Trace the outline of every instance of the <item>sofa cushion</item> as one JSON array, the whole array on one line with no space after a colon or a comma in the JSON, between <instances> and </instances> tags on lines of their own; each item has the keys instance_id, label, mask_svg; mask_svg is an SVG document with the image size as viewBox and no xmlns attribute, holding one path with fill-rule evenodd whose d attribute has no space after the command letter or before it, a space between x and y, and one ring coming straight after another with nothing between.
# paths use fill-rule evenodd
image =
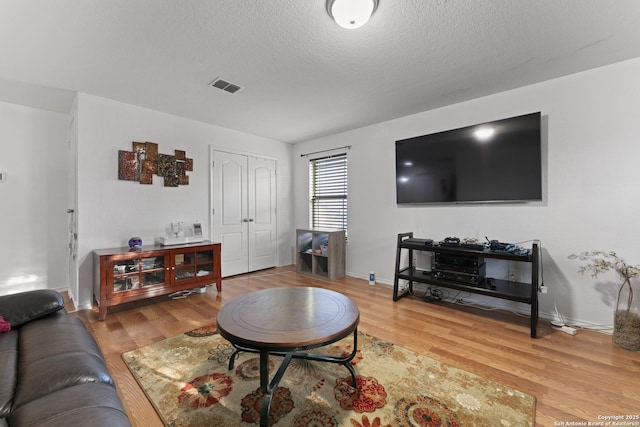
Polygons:
<instances>
[{"instance_id":1,"label":"sofa cushion","mask_svg":"<svg viewBox=\"0 0 640 427\"><path fill-rule=\"evenodd\" d=\"M20 329L18 373L19 381L16 391L13 405L14 409L45 395L79 384L100 382L113 386L113 381L108 371L102 354L95 341L79 319L65 314L60 314L26 324Z\"/></svg>"},{"instance_id":2,"label":"sofa cushion","mask_svg":"<svg viewBox=\"0 0 640 427\"><path fill-rule=\"evenodd\" d=\"M91 383L78 385L45 395L14 410L9 417L11 427L49 427L92 426L129 427L131 426L127 416L123 411L121 402L114 388L108 384L100 383Z\"/></svg>"},{"instance_id":3,"label":"sofa cushion","mask_svg":"<svg viewBox=\"0 0 640 427\"><path fill-rule=\"evenodd\" d=\"M12 329L17 328L26 323L39 318L47 316L64 308L64 301L61 295L57 291L41 289L14 294L0 296L0 313L6 321L10 323Z\"/></svg>"},{"instance_id":4,"label":"sofa cushion","mask_svg":"<svg viewBox=\"0 0 640 427\"><path fill-rule=\"evenodd\" d=\"M11 411L17 379L17 367L18 355L17 351L18 345L18 331L11 331L7 333L0 334L0 419L8 415Z\"/></svg>"}]
</instances>

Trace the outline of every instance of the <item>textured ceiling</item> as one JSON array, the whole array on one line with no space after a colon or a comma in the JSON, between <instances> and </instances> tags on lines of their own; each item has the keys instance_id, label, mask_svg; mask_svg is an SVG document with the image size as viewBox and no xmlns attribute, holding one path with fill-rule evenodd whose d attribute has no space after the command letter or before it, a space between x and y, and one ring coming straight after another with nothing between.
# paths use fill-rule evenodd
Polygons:
<instances>
[{"instance_id":1,"label":"textured ceiling","mask_svg":"<svg viewBox=\"0 0 640 427\"><path fill-rule=\"evenodd\" d=\"M329 18L322 0L0 0L0 100L67 113L76 92L88 93L282 141L293 143L343 131L633 58L640 57L640 0L380 0L379 8L366 26L356 30L343 30ZM239 85L244 89L232 94L207 86L217 76Z\"/></svg>"}]
</instances>

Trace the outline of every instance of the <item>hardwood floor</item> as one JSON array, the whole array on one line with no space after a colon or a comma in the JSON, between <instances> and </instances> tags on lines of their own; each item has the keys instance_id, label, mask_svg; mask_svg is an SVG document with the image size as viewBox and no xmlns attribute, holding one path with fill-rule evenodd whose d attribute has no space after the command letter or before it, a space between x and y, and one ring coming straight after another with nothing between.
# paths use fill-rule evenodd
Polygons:
<instances>
[{"instance_id":1,"label":"hardwood floor","mask_svg":"<svg viewBox=\"0 0 640 427\"><path fill-rule=\"evenodd\" d=\"M135 426L163 426L161 421L121 359L122 353L187 331L214 321L219 308L229 300L251 291L278 286L317 286L341 292L353 299L358 305L361 315L359 330L534 395L537 399L536 426L554 426L569 422L598 422L600 416L640 414L640 354L613 346L611 336L591 331L580 331L574 337L555 330L541 320L537 340L529 337L528 318L501 311L484 311L464 306L426 303L418 299L406 298L393 303L391 287L384 285L369 286L365 280L349 278L328 282L296 274L290 266L258 272L223 280L222 293L217 293L214 287L208 287L206 294L194 294L184 299L170 300L166 297L110 308L105 322L97 321L97 309L74 312L93 333L103 351L131 420Z\"/></svg>"}]
</instances>

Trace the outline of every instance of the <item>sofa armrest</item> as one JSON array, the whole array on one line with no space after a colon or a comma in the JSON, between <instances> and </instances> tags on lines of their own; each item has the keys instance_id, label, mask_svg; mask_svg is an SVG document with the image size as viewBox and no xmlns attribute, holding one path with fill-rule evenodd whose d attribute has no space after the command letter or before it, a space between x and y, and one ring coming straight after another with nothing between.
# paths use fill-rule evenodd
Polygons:
<instances>
[{"instance_id":1,"label":"sofa armrest","mask_svg":"<svg viewBox=\"0 0 640 427\"><path fill-rule=\"evenodd\" d=\"M54 313L64 308L64 301L61 295L55 291L46 289L42 289L1 296L0 297L0 315L11 324L11 328L14 329L28 322Z\"/></svg>"}]
</instances>

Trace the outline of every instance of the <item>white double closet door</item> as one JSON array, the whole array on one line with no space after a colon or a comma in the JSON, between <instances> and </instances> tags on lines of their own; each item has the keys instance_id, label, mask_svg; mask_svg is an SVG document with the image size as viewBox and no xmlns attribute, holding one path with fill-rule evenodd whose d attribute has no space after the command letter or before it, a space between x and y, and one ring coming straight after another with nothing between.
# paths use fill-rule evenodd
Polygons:
<instances>
[{"instance_id":1,"label":"white double closet door","mask_svg":"<svg viewBox=\"0 0 640 427\"><path fill-rule=\"evenodd\" d=\"M222 243L222 276L226 277L276 266L277 253L276 206L276 160L247 155L213 150L212 176L213 204L212 218L213 240Z\"/></svg>"}]
</instances>

